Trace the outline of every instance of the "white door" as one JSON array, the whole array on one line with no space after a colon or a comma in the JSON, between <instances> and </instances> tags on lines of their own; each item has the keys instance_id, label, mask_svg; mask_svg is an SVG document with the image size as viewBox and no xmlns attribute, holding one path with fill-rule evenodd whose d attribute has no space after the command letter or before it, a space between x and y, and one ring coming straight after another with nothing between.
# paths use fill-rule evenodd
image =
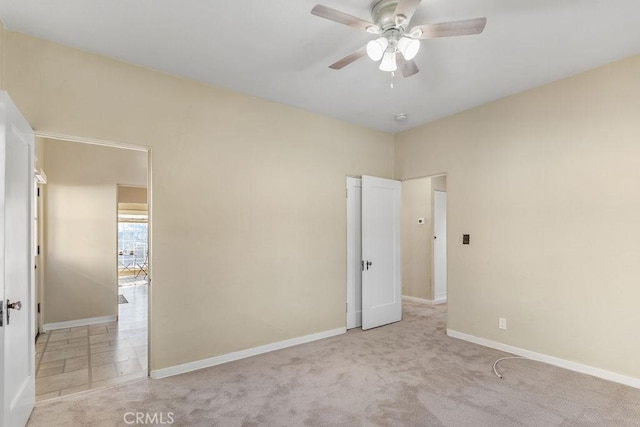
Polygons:
<instances>
[{"instance_id":1,"label":"white door","mask_svg":"<svg viewBox=\"0 0 640 427\"><path fill-rule=\"evenodd\" d=\"M401 183L397 181L367 176L362 176L362 258L363 262L362 285L362 329L368 329L402 320L400 239L401 233Z\"/></svg>"},{"instance_id":2,"label":"white door","mask_svg":"<svg viewBox=\"0 0 640 427\"><path fill-rule=\"evenodd\" d=\"M33 285L34 281L33 224L33 161L34 139L33 132L5 91L0 93L0 125L1 129L0 169L3 179L0 189L0 260L0 293L2 305L2 325L0 329L0 376L2 383L0 390L0 426L25 426L33 408L35 399L35 354L33 334L35 318Z\"/></svg>"},{"instance_id":3,"label":"white door","mask_svg":"<svg viewBox=\"0 0 640 427\"><path fill-rule=\"evenodd\" d=\"M434 303L443 303L447 301L447 207L447 193L443 191L434 191L434 284Z\"/></svg>"},{"instance_id":4,"label":"white door","mask_svg":"<svg viewBox=\"0 0 640 427\"><path fill-rule=\"evenodd\" d=\"M347 293L347 330L362 326L362 270L361 266L362 258L361 223L361 210L362 179L348 177L347 180Z\"/></svg>"}]
</instances>

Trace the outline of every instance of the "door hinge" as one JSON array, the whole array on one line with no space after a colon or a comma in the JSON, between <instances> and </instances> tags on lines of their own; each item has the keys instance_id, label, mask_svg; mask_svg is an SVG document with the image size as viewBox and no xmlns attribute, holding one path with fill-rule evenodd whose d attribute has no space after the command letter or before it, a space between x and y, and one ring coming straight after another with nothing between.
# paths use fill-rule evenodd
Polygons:
<instances>
[{"instance_id":1,"label":"door hinge","mask_svg":"<svg viewBox=\"0 0 640 427\"><path fill-rule=\"evenodd\" d=\"M40 303L37 303L37 313L40 313Z\"/></svg>"},{"instance_id":2,"label":"door hinge","mask_svg":"<svg viewBox=\"0 0 640 427\"><path fill-rule=\"evenodd\" d=\"M38 186L37 191L37 197L40 197L40 189Z\"/></svg>"},{"instance_id":3,"label":"door hinge","mask_svg":"<svg viewBox=\"0 0 640 427\"><path fill-rule=\"evenodd\" d=\"M37 255L40 255L40 245L37 245Z\"/></svg>"},{"instance_id":4,"label":"door hinge","mask_svg":"<svg viewBox=\"0 0 640 427\"><path fill-rule=\"evenodd\" d=\"M346 190L346 198L348 198L348 187Z\"/></svg>"},{"instance_id":5,"label":"door hinge","mask_svg":"<svg viewBox=\"0 0 640 427\"><path fill-rule=\"evenodd\" d=\"M346 311L348 314L348 303L346 303Z\"/></svg>"}]
</instances>

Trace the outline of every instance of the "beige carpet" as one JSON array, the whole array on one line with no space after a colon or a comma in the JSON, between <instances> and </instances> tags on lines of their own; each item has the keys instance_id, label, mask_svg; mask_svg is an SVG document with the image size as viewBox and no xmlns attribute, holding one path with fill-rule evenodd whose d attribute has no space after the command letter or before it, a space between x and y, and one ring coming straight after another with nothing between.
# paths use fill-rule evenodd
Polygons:
<instances>
[{"instance_id":1,"label":"beige carpet","mask_svg":"<svg viewBox=\"0 0 640 427\"><path fill-rule=\"evenodd\" d=\"M162 380L142 380L119 387L88 392L38 404L31 418L29 426L116 426L135 419L131 412L155 414L157 423L171 419L179 426L319 426L323 425L452 426L640 426L640 390L635 389L528 360L507 360L498 365L505 378L501 381L492 373L491 364L504 353L450 338L445 335L446 308L424 306L408 303L404 309L404 321L370 331L353 330L344 335Z\"/></svg>"}]
</instances>

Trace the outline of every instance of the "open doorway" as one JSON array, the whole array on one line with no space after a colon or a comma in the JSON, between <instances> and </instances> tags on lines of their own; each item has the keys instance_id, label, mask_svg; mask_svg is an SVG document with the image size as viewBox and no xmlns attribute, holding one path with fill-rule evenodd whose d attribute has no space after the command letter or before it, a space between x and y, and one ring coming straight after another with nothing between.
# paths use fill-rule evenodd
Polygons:
<instances>
[{"instance_id":1,"label":"open doorway","mask_svg":"<svg viewBox=\"0 0 640 427\"><path fill-rule=\"evenodd\" d=\"M447 229L446 174L409 180L398 183L401 197L398 202L401 206L401 220L399 225L401 256L398 261L401 271L402 293L398 292L398 298L415 303L434 305L447 303ZM346 329L353 329L363 325L364 295L363 274L369 273L370 261L363 248L363 224L362 220L364 207L363 196L363 181L357 177L347 177L346 183L347 195L347 292ZM375 210L378 217L386 205L392 204L392 198L387 197ZM388 254L385 259L393 258Z\"/></svg>"},{"instance_id":2,"label":"open doorway","mask_svg":"<svg viewBox=\"0 0 640 427\"><path fill-rule=\"evenodd\" d=\"M149 244L149 226L148 195L147 186L117 185L117 222L118 260L117 264L118 282L118 333L126 338L126 346L131 346L136 354L138 363L128 362L133 372L139 366L142 372L146 374L148 370L147 355L148 329L147 325L148 313ZM125 372L116 372L120 375L125 375ZM121 343L117 346L122 347Z\"/></svg>"},{"instance_id":3,"label":"open doorway","mask_svg":"<svg viewBox=\"0 0 640 427\"><path fill-rule=\"evenodd\" d=\"M408 301L433 305L447 303L447 227L446 223L447 211L446 175L435 176L406 180L402 182L402 258L403 298Z\"/></svg>"},{"instance_id":4,"label":"open doorway","mask_svg":"<svg viewBox=\"0 0 640 427\"><path fill-rule=\"evenodd\" d=\"M42 159L47 175L47 184L41 192L44 206L41 217L43 238L41 242L42 288L41 303L42 329L36 344L36 400L42 400L129 381L148 375L148 310L150 273L149 262L151 229L149 195L150 154L148 148L93 143L77 140L38 138L38 144L42 144ZM120 202L130 188L145 195L136 202ZM120 270L131 273L131 283L120 286ZM120 235L128 235L126 258L120 242Z\"/></svg>"}]
</instances>

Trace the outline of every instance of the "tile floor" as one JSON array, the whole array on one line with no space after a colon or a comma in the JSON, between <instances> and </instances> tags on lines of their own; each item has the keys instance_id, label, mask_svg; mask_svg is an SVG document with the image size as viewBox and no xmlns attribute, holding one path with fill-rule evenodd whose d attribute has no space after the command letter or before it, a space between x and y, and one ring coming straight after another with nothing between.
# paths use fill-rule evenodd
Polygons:
<instances>
[{"instance_id":1,"label":"tile floor","mask_svg":"<svg viewBox=\"0 0 640 427\"><path fill-rule=\"evenodd\" d=\"M119 286L147 284L147 277L146 277L142 274L137 277L134 275L119 276Z\"/></svg>"},{"instance_id":2,"label":"tile floor","mask_svg":"<svg viewBox=\"0 0 640 427\"><path fill-rule=\"evenodd\" d=\"M119 286L119 292L130 302L119 305L119 321L115 322L57 330L40 335L36 343L36 400L40 401L77 392L125 382L137 378L147 376L147 331L148 285L144 284Z\"/></svg>"}]
</instances>

